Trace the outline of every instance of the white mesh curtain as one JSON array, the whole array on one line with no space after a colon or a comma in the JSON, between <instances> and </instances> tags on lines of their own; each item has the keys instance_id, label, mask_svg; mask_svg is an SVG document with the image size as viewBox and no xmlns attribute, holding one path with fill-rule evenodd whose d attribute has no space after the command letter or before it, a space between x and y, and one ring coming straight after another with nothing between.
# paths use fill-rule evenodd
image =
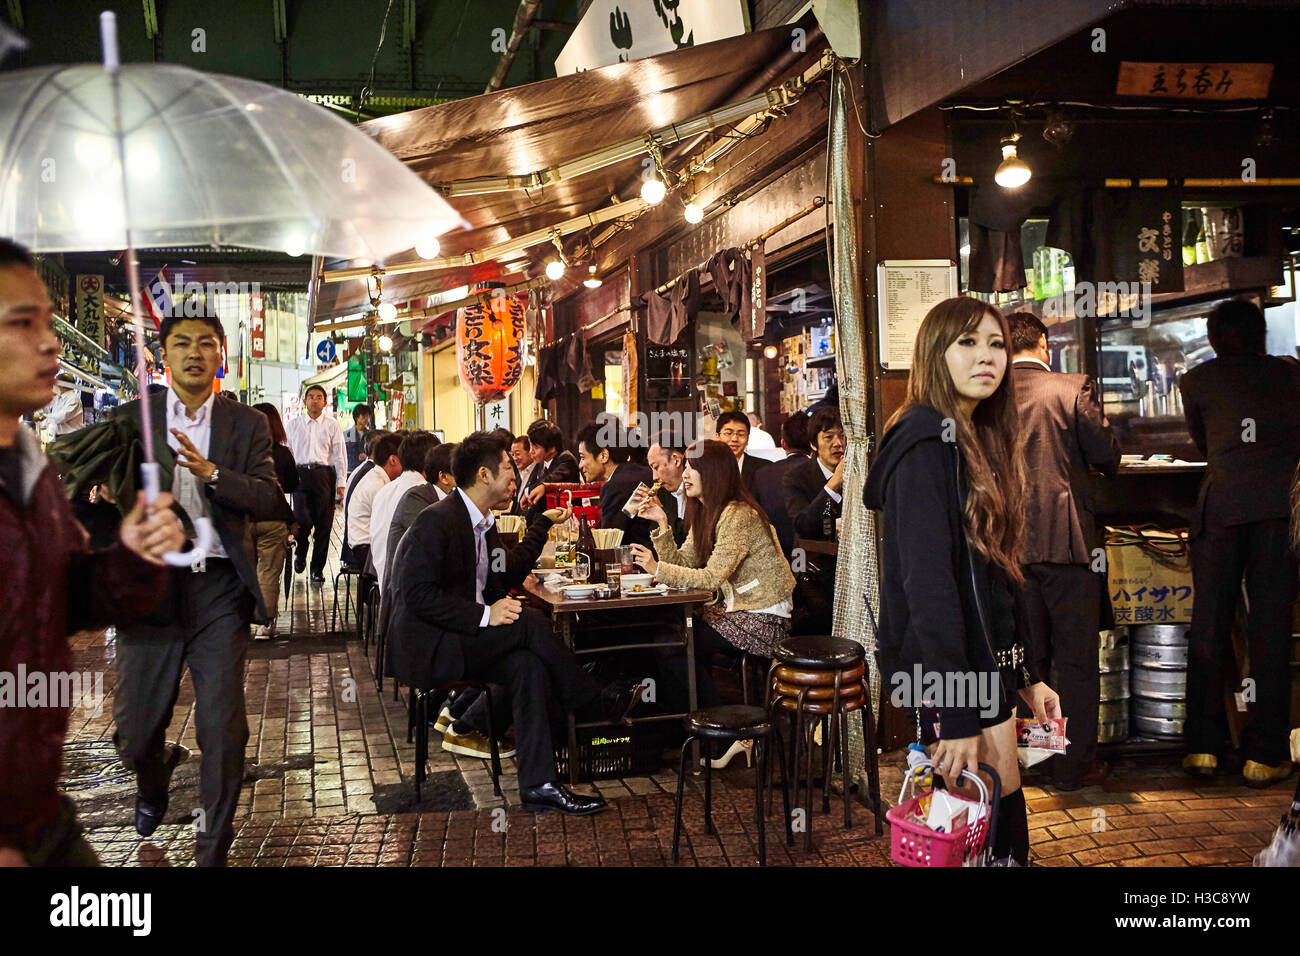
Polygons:
<instances>
[{"instance_id":1,"label":"white mesh curtain","mask_svg":"<svg viewBox=\"0 0 1300 956\"><path fill-rule=\"evenodd\" d=\"M868 406L870 390L866 352L868 328L861 292L862 267L853 202L853 175L861 176L861 170L852 170L847 151L850 127L848 78L842 69L835 70L829 109L828 156L828 186L835 215L832 242L831 275L837 340L836 363L840 397L840 410L846 436L841 543L838 557L834 597L833 635L854 640L866 647L874 720L878 711L879 677L874 656L874 620L879 610L879 588L875 514L863 506L862 497L868 458ZM862 771L862 738L859 724L850 722L850 762L854 776Z\"/></svg>"}]
</instances>

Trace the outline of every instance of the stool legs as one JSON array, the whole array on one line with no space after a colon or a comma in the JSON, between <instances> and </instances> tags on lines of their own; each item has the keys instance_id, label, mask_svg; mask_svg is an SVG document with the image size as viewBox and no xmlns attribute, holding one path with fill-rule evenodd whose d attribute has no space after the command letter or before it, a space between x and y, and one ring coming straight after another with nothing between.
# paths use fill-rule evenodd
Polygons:
<instances>
[{"instance_id":1,"label":"stool legs","mask_svg":"<svg viewBox=\"0 0 1300 956\"><path fill-rule=\"evenodd\" d=\"M875 834L883 834L882 813L882 802L880 792L878 758L875 734L875 722L872 716L870 690L868 682L864 679L862 683L866 703L862 709L864 748L864 761L867 768L870 804L875 820Z\"/></svg>"},{"instance_id":2,"label":"stool legs","mask_svg":"<svg viewBox=\"0 0 1300 956\"><path fill-rule=\"evenodd\" d=\"M757 832L759 865L763 867L766 863L766 843L765 816L763 804L763 792L767 759L767 742L765 738L759 738L754 741L754 748L757 759L757 766L755 770L754 799L754 808Z\"/></svg>"},{"instance_id":3,"label":"stool legs","mask_svg":"<svg viewBox=\"0 0 1300 956\"><path fill-rule=\"evenodd\" d=\"M496 731L494 724L492 695L489 684L483 685L487 715L487 725L490 748L490 764L493 781L494 796L501 797L502 793L499 780L501 772L499 749Z\"/></svg>"},{"instance_id":4,"label":"stool legs","mask_svg":"<svg viewBox=\"0 0 1300 956\"><path fill-rule=\"evenodd\" d=\"M674 863L678 862L680 836L682 821L682 807L684 783L686 777L688 756L690 748L697 738L693 736L688 736L682 745L675 805L675 815L672 848L672 859Z\"/></svg>"},{"instance_id":5,"label":"stool legs","mask_svg":"<svg viewBox=\"0 0 1300 956\"><path fill-rule=\"evenodd\" d=\"M710 835L716 835L711 816L711 758L709 754L711 747L702 748L704 756L705 800L705 832Z\"/></svg>"},{"instance_id":6,"label":"stool legs","mask_svg":"<svg viewBox=\"0 0 1300 956\"><path fill-rule=\"evenodd\" d=\"M421 788L425 775L425 765L427 761L428 743L427 696L422 692L414 690L412 692L416 700L415 753L415 788L417 803L421 798Z\"/></svg>"}]
</instances>

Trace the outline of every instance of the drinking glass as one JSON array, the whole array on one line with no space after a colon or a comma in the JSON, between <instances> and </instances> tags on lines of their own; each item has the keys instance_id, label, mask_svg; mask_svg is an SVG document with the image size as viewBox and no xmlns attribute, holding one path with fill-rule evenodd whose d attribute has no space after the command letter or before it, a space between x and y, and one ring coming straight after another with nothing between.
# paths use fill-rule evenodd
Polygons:
<instances>
[{"instance_id":1,"label":"drinking glass","mask_svg":"<svg viewBox=\"0 0 1300 956\"><path fill-rule=\"evenodd\" d=\"M573 584L583 584L587 582L590 571L590 560L586 555L578 554L575 559L571 569L571 576Z\"/></svg>"},{"instance_id":2,"label":"drinking glass","mask_svg":"<svg viewBox=\"0 0 1300 956\"><path fill-rule=\"evenodd\" d=\"M634 574L637 570L633 555L633 548L629 545L624 545L619 548L619 558L621 566L621 570L623 574Z\"/></svg>"}]
</instances>

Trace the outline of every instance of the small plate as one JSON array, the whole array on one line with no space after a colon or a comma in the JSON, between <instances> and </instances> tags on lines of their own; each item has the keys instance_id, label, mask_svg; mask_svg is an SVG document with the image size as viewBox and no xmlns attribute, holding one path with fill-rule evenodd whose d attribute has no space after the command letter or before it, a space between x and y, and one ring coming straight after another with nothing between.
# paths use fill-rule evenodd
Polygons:
<instances>
[{"instance_id":1,"label":"small plate","mask_svg":"<svg viewBox=\"0 0 1300 956\"><path fill-rule=\"evenodd\" d=\"M661 584L648 588L644 588L640 591L630 591L625 588L621 589L621 596L628 597L641 597L655 595L655 596L667 594L669 589L667 586Z\"/></svg>"}]
</instances>

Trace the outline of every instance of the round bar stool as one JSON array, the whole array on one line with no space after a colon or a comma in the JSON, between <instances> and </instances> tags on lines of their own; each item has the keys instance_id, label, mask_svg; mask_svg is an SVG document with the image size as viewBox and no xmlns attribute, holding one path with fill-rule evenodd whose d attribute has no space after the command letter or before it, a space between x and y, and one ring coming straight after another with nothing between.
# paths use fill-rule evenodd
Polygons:
<instances>
[{"instance_id":1,"label":"round bar stool","mask_svg":"<svg viewBox=\"0 0 1300 956\"><path fill-rule=\"evenodd\" d=\"M744 740L753 740L757 763L754 786L755 816L757 831L759 866L766 866L766 838L764 793L769 766L766 753L769 737L775 742L778 761L784 765L784 746L779 734L762 708L744 705L724 705L693 712L684 719L688 735L682 746L676 797L672 853L673 862L677 862L682 821L683 791L691 745L699 739L710 743L729 744ZM705 827L708 834L716 834L711 817L711 762L706 751L704 759L705 793ZM787 844L793 844L788 781L788 774L783 770L781 784L784 803Z\"/></svg>"},{"instance_id":2,"label":"round bar stool","mask_svg":"<svg viewBox=\"0 0 1300 956\"><path fill-rule=\"evenodd\" d=\"M808 810L803 833L805 850L812 849L813 731L820 724L823 736L822 811L828 814L830 807L830 779L835 769L841 771L845 829L851 827L848 739L848 714L860 710L863 718L864 759L870 793L865 801L875 816L875 833L883 834L883 828L874 721L870 707L871 696L863 647L854 641L826 636L800 636L779 643L769 673L769 712L785 713L792 721L792 751L788 770L795 783L795 804ZM801 755L804 759L803 776L799 776ZM799 800L801 782L804 787L805 799Z\"/></svg>"}]
</instances>

